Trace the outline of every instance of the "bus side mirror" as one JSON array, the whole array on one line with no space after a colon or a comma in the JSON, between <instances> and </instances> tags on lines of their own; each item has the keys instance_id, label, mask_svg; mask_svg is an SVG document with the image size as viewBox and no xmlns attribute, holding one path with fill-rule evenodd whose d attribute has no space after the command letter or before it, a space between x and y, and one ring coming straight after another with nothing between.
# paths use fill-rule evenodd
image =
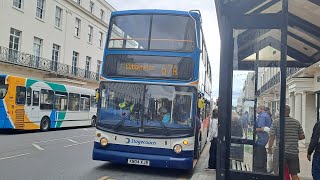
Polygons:
<instances>
[{"instance_id":1,"label":"bus side mirror","mask_svg":"<svg viewBox=\"0 0 320 180\"><path fill-rule=\"evenodd\" d=\"M198 107L199 109L203 109L204 107L204 100L202 99L198 99Z\"/></svg>"}]
</instances>

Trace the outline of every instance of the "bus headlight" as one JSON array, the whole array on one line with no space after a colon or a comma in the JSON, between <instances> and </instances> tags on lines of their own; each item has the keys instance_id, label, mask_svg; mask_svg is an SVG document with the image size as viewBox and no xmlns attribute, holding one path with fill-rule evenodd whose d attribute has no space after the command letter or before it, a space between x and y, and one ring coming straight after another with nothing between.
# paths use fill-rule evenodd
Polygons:
<instances>
[{"instance_id":1,"label":"bus headlight","mask_svg":"<svg viewBox=\"0 0 320 180\"><path fill-rule=\"evenodd\" d=\"M104 137L100 139L100 143L102 146L106 146L108 143L108 142L107 138Z\"/></svg>"},{"instance_id":2,"label":"bus headlight","mask_svg":"<svg viewBox=\"0 0 320 180\"><path fill-rule=\"evenodd\" d=\"M182 146L180 144L176 144L173 148L174 152L178 154L182 152Z\"/></svg>"}]
</instances>

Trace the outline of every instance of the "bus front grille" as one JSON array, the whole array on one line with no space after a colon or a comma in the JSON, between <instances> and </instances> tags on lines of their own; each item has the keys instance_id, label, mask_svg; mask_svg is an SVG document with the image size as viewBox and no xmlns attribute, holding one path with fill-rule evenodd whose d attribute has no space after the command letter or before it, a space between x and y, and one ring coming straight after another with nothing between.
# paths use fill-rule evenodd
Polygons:
<instances>
[{"instance_id":1,"label":"bus front grille","mask_svg":"<svg viewBox=\"0 0 320 180\"><path fill-rule=\"evenodd\" d=\"M17 109L16 112L16 118L15 125L16 129L23 129L24 127L24 115L25 111L22 109Z\"/></svg>"}]
</instances>

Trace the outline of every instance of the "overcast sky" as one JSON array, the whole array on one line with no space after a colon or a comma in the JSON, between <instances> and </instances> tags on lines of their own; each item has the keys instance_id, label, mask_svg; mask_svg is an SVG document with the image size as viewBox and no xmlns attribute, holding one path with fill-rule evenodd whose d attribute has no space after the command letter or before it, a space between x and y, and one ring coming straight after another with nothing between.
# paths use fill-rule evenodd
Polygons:
<instances>
[{"instance_id":1,"label":"overcast sky","mask_svg":"<svg viewBox=\"0 0 320 180\"><path fill-rule=\"evenodd\" d=\"M220 48L220 39L217 20L215 7L214 0L160 0L156 1L150 0L105 0L118 10L143 9L157 9L180 10L184 10L188 11L189 10L196 9L200 10L202 15L204 35L205 37L208 51L213 73L213 95L217 97L218 96L219 76L219 70ZM245 78L245 76L240 79L241 83ZM238 91L238 89L242 89L242 87L239 87L235 90Z\"/></svg>"}]
</instances>

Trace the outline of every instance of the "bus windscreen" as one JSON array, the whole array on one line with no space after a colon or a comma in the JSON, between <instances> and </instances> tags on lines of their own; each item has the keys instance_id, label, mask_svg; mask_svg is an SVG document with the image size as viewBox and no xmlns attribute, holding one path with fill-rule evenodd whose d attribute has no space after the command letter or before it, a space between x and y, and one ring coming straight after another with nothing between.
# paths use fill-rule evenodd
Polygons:
<instances>
[{"instance_id":1,"label":"bus windscreen","mask_svg":"<svg viewBox=\"0 0 320 180\"><path fill-rule=\"evenodd\" d=\"M191 80L193 76L194 70L194 64L192 59L187 57L164 57L154 56L132 55L108 55L107 58L104 69L104 74L110 77L132 77L147 78L162 79L185 80Z\"/></svg>"},{"instance_id":2,"label":"bus windscreen","mask_svg":"<svg viewBox=\"0 0 320 180\"><path fill-rule=\"evenodd\" d=\"M123 15L112 17L111 24L111 35L109 36L109 40L108 49L124 49L128 50L132 49L145 50L166 51L183 52L189 52L193 51L196 45L195 41L196 37L195 28L195 23L193 19L188 16L166 15Z\"/></svg>"}]
</instances>

